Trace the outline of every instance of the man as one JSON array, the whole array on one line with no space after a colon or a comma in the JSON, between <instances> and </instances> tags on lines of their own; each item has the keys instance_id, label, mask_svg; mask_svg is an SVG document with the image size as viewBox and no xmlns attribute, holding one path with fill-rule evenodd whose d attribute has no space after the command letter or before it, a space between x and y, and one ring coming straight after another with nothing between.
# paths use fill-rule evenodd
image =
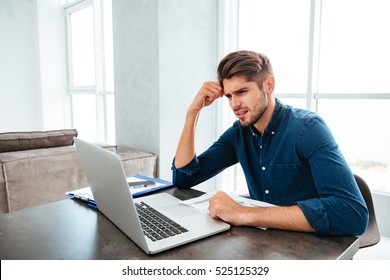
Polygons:
<instances>
[{"instance_id":1,"label":"man","mask_svg":"<svg viewBox=\"0 0 390 280\"><path fill-rule=\"evenodd\" d=\"M218 192L210 201L209 210L212 217L221 219L236 226L255 226L299 231L330 235L360 235L364 233L368 222L368 211L354 178L330 131L322 119L312 112L283 105L273 94L275 83L272 66L266 55L248 51L238 51L228 54L218 65L218 82L205 82L188 108L184 128L177 149L172 168L174 185L180 188L187 188L200 183L214 176L226 168L240 162L244 171L251 198L271 203L277 207L245 207L238 204L223 192ZM230 105L238 120L210 147L202 155L196 156L194 145L196 124L201 110L223 96L227 97Z\"/></svg>"}]
</instances>

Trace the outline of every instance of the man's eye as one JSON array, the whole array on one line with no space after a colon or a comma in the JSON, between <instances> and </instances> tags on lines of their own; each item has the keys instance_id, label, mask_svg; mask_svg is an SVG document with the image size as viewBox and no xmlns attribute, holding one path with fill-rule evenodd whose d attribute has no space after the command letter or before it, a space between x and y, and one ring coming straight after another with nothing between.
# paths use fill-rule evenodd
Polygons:
<instances>
[{"instance_id":1,"label":"man's eye","mask_svg":"<svg viewBox=\"0 0 390 280\"><path fill-rule=\"evenodd\" d=\"M225 97L229 99L231 98L231 94L225 94Z\"/></svg>"}]
</instances>

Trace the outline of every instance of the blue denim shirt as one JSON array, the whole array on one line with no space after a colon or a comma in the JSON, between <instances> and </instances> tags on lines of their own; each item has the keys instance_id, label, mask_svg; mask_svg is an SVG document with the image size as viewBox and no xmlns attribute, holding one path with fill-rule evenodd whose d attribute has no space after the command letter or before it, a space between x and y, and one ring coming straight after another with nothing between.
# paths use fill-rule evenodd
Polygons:
<instances>
[{"instance_id":1,"label":"blue denim shirt","mask_svg":"<svg viewBox=\"0 0 390 280\"><path fill-rule=\"evenodd\" d=\"M259 134L254 127L244 127L237 121L208 149L200 155L195 157L189 164L181 168L177 169L172 165L174 185L180 188L188 188L198 184L214 176L226 168L239 162L242 166L246 179L251 198L282 206L299 205L309 222L318 234L336 235L361 235L365 231L368 221L368 210L354 178L329 129L322 119L314 113L284 105L276 98L276 106L271 120L263 134Z\"/></svg>"}]
</instances>

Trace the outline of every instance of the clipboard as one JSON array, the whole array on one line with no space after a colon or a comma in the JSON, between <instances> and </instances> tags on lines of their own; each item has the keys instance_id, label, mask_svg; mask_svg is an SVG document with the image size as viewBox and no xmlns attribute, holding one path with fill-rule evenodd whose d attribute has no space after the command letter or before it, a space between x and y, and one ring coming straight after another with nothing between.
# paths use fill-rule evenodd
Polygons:
<instances>
[{"instance_id":1,"label":"clipboard","mask_svg":"<svg viewBox=\"0 0 390 280\"><path fill-rule=\"evenodd\" d=\"M156 178L154 178L138 174L127 178L131 195L135 198L160 190L172 187L173 186L172 182ZM67 192L64 193L72 199L76 199L85 202L90 206L94 208L97 208L90 186L86 187Z\"/></svg>"}]
</instances>

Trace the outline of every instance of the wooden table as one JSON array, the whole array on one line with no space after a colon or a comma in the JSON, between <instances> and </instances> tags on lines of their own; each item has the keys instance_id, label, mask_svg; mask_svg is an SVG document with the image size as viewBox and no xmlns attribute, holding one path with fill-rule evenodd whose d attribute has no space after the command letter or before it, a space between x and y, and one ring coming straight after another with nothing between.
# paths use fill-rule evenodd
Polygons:
<instances>
[{"instance_id":1,"label":"wooden table","mask_svg":"<svg viewBox=\"0 0 390 280\"><path fill-rule=\"evenodd\" d=\"M103 259L107 260L136 259L206 259L210 260L239 259L265 259L269 260L300 259L320 259L324 260L341 259L352 259L359 248L358 238L351 236L334 237L320 236L314 234L270 229L264 230L252 227L232 227L229 231L188 244L154 255L147 255L140 249L103 215L98 211L77 200L67 199L61 201L15 212L0 215L0 260L21 259L29 260L62 259L74 260L83 259ZM181 199L189 199L203 194L193 189L183 190L171 188L167 192Z\"/></svg>"}]
</instances>

